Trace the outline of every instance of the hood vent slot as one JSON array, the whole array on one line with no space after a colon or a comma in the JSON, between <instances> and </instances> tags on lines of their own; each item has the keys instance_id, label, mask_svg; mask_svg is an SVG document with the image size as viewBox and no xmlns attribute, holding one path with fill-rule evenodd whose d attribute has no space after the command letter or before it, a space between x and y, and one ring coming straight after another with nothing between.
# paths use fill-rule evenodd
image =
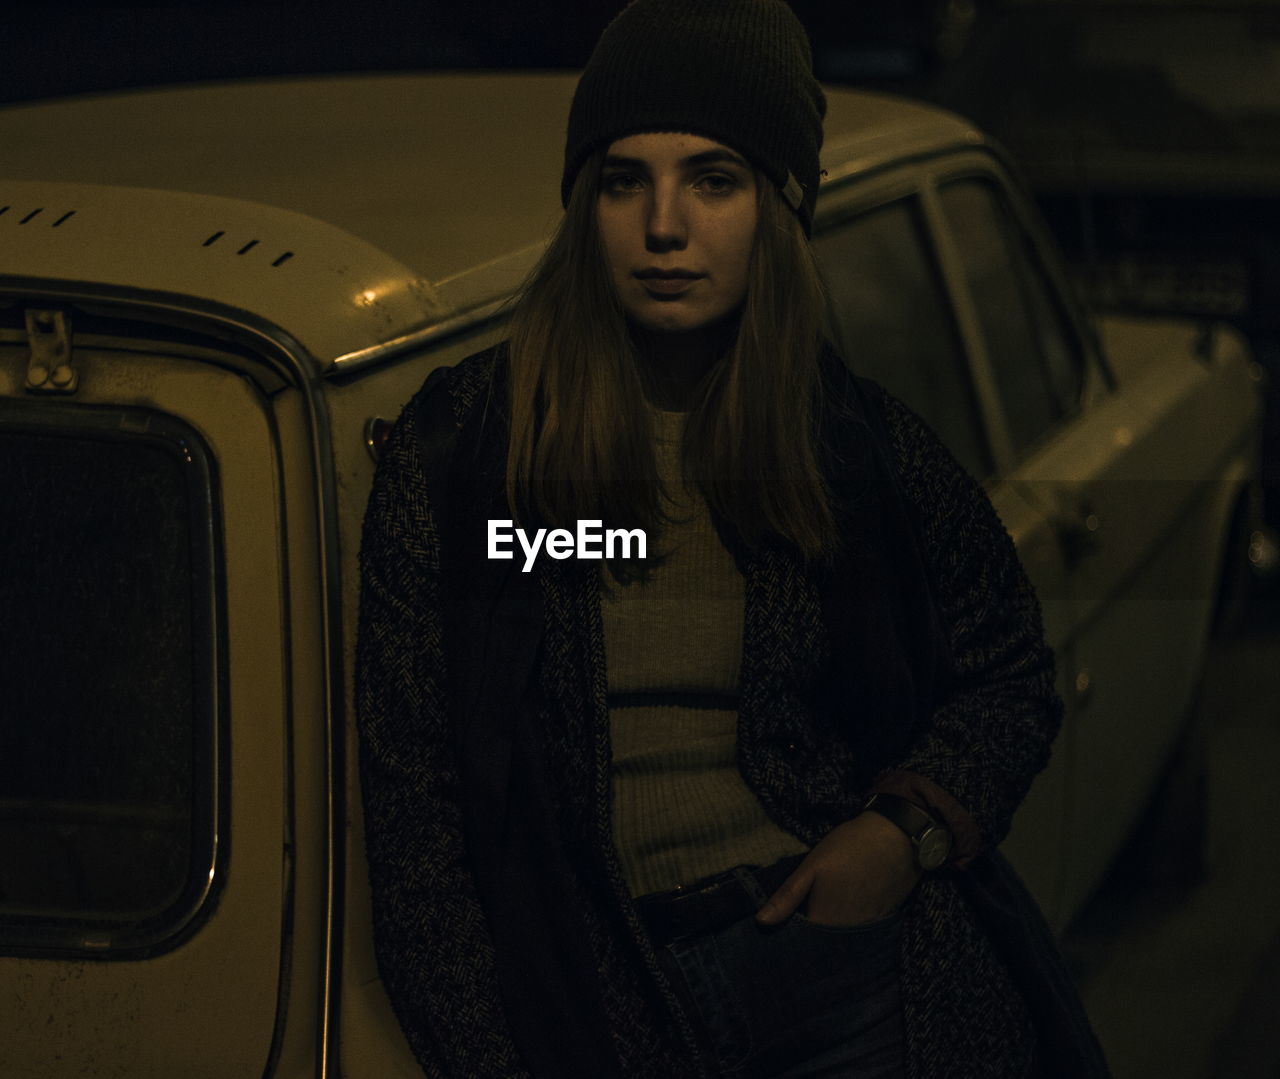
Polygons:
<instances>
[{"instance_id":1,"label":"hood vent slot","mask_svg":"<svg viewBox=\"0 0 1280 1079\"><path fill-rule=\"evenodd\" d=\"M17 224L24 225L32 221L39 215L44 213L45 207L39 207L32 210L22 217L18 219ZM75 215L77 211L73 209L64 213L49 225L53 228L58 227L70 218ZM11 203L6 205L0 205L0 216L14 208Z\"/></svg>"},{"instance_id":2,"label":"hood vent slot","mask_svg":"<svg viewBox=\"0 0 1280 1079\"><path fill-rule=\"evenodd\" d=\"M226 235L225 230L219 230L214 233L204 240L201 246L208 247L213 245ZM269 264L274 268L282 265L294 256L293 251L285 251ZM243 256L259 245L260 240L252 239L239 248L235 254Z\"/></svg>"}]
</instances>

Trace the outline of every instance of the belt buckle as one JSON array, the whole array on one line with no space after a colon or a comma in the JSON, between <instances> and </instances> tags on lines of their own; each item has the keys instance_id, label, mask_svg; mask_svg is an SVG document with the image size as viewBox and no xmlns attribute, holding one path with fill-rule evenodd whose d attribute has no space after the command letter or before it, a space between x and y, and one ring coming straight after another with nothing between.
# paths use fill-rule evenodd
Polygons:
<instances>
[{"instance_id":1,"label":"belt buckle","mask_svg":"<svg viewBox=\"0 0 1280 1079\"><path fill-rule=\"evenodd\" d=\"M666 900L660 904L660 908L666 918L677 918L684 912L695 906L698 900L704 898L716 889L719 885L708 884L696 889L685 886L677 886Z\"/></svg>"},{"instance_id":2,"label":"belt buckle","mask_svg":"<svg viewBox=\"0 0 1280 1079\"><path fill-rule=\"evenodd\" d=\"M708 900L720 893L729 885L740 886L736 874L731 870L717 876L706 881L696 888L686 888L681 896L677 897L677 901L684 900L692 901L697 899Z\"/></svg>"}]
</instances>

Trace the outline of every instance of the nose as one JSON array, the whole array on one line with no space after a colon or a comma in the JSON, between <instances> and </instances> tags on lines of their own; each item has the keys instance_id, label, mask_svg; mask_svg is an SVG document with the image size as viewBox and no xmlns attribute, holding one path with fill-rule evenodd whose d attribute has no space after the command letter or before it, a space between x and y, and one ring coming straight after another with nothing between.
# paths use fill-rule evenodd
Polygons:
<instances>
[{"instance_id":1,"label":"nose","mask_svg":"<svg viewBox=\"0 0 1280 1079\"><path fill-rule=\"evenodd\" d=\"M646 224L646 250L657 253L682 249L687 241L687 224L679 184L658 182L653 186Z\"/></svg>"}]
</instances>

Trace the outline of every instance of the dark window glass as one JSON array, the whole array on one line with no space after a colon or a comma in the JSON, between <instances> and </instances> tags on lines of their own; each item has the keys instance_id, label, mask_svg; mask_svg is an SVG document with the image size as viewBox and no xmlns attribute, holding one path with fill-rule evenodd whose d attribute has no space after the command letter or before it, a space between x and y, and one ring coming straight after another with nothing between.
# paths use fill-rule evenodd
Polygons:
<instances>
[{"instance_id":1,"label":"dark window glass","mask_svg":"<svg viewBox=\"0 0 1280 1079\"><path fill-rule=\"evenodd\" d=\"M211 804L210 571L199 522L208 515L207 473L194 465L193 447L150 438L98 437L27 429L0 433L0 711L0 940L85 948L139 940L172 919L208 882L213 839Z\"/></svg>"},{"instance_id":2,"label":"dark window glass","mask_svg":"<svg viewBox=\"0 0 1280 1079\"><path fill-rule=\"evenodd\" d=\"M946 185L941 192L942 207L954 236L989 355L997 387L1008 422L1015 450L1022 451L1040 439L1076 403L1081 387L1082 361L1040 265L1028 249L1028 239L1006 209L990 183L967 180Z\"/></svg>"},{"instance_id":3,"label":"dark window glass","mask_svg":"<svg viewBox=\"0 0 1280 1079\"><path fill-rule=\"evenodd\" d=\"M914 198L889 203L836 224L815 236L814 245L830 296L837 343L850 367L857 373L874 379L920 414L972 474L983 479L991 472L991 461L954 320Z\"/></svg>"}]
</instances>

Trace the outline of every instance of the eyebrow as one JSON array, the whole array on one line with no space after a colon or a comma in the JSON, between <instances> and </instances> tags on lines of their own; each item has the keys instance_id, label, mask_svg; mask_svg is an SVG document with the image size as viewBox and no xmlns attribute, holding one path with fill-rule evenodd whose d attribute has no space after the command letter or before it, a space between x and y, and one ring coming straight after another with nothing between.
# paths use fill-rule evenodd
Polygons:
<instances>
[{"instance_id":1,"label":"eyebrow","mask_svg":"<svg viewBox=\"0 0 1280 1079\"><path fill-rule=\"evenodd\" d=\"M733 164L745 169L751 168L746 160L730 150L722 148L715 148L691 155L681 159L680 164L685 167L694 167L707 164L724 163ZM644 159L608 154L604 161L604 166L611 167L641 169L649 167Z\"/></svg>"}]
</instances>

